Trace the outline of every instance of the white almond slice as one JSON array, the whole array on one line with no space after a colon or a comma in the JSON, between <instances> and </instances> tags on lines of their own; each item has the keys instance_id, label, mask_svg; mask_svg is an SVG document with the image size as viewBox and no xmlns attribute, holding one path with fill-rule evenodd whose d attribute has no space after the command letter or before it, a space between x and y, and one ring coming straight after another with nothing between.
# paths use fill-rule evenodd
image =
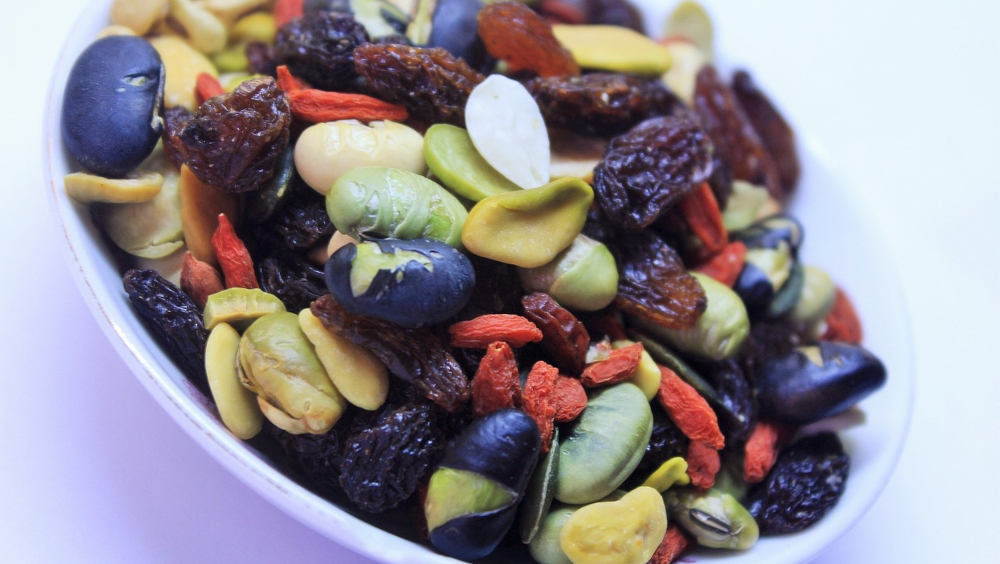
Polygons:
<instances>
[{"instance_id":1,"label":"white almond slice","mask_svg":"<svg viewBox=\"0 0 1000 564\"><path fill-rule=\"evenodd\" d=\"M549 182L550 154L548 133L541 113L535 101L527 90L519 83L500 75L491 75L473 90L466 105L466 123L468 132L477 150L486 161L509 180L524 189L536 188Z\"/></svg>"}]
</instances>

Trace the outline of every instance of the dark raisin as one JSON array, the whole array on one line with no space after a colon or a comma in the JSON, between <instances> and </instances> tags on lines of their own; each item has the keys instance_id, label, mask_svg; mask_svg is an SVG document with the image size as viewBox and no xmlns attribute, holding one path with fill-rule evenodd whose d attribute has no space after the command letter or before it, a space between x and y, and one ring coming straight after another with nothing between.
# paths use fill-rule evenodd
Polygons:
<instances>
[{"instance_id":1,"label":"dark raisin","mask_svg":"<svg viewBox=\"0 0 1000 564\"><path fill-rule=\"evenodd\" d=\"M724 409L715 409L721 429L726 439L726 447L742 445L756 421L756 407L750 386L739 363L734 360L694 365L696 371L710 383Z\"/></svg>"},{"instance_id":2,"label":"dark raisin","mask_svg":"<svg viewBox=\"0 0 1000 564\"><path fill-rule=\"evenodd\" d=\"M349 313L328 294L313 302L311 310L323 323L351 341L368 349L385 364L391 373L416 387L425 397L452 413L457 413L463 410L470 397L469 382L461 367L429 328L409 329L381 320Z\"/></svg>"},{"instance_id":3,"label":"dark raisin","mask_svg":"<svg viewBox=\"0 0 1000 564\"><path fill-rule=\"evenodd\" d=\"M662 213L708 178L711 172L712 148L708 137L696 121L685 116L664 116L650 119L639 124L626 133L611 140L603 159L594 172L595 203L606 220L611 224L630 229L638 229L648 226Z\"/></svg>"},{"instance_id":4,"label":"dark raisin","mask_svg":"<svg viewBox=\"0 0 1000 564\"><path fill-rule=\"evenodd\" d=\"M437 420L434 407L426 404L407 404L387 414L375 426L352 435L345 441L340 470L340 484L349 499L365 512L379 513L398 506L416 492L421 482L443 454L447 438Z\"/></svg>"},{"instance_id":5,"label":"dark raisin","mask_svg":"<svg viewBox=\"0 0 1000 564\"><path fill-rule=\"evenodd\" d=\"M542 332L543 338L540 344L559 368L571 375L578 376L582 371L586 362L586 356L590 343L590 337L584 325L570 312L561 306L550 295L536 292L523 297L522 302L525 317L535 323Z\"/></svg>"},{"instance_id":6,"label":"dark raisin","mask_svg":"<svg viewBox=\"0 0 1000 564\"><path fill-rule=\"evenodd\" d=\"M277 63L272 45L261 41L249 41L246 46L245 52L249 65L249 73L275 77L277 73Z\"/></svg>"},{"instance_id":7,"label":"dark raisin","mask_svg":"<svg viewBox=\"0 0 1000 564\"><path fill-rule=\"evenodd\" d=\"M707 181L717 201L720 210L724 210L732 193L733 176L731 167L723 160L717 152L712 156L712 173Z\"/></svg>"},{"instance_id":8,"label":"dark raisin","mask_svg":"<svg viewBox=\"0 0 1000 564\"><path fill-rule=\"evenodd\" d=\"M277 62L287 66L293 75L320 89L327 90L339 90L350 84L356 77L353 54L356 47L369 41L365 28L348 13L319 11L310 13L283 26L276 35L274 52Z\"/></svg>"},{"instance_id":9,"label":"dark raisin","mask_svg":"<svg viewBox=\"0 0 1000 564\"><path fill-rule=\"evenodd\" d=\"M687 452L690 441L669 417L662 407L658 402L652 402L650 406L653 414L653 423L651 436L644 455L634 473L639 479L644 479L654 472L666 461L675 457L686 457Z\"/></svg>"},{"instance_id":10,"label":"dark raisin","mask_svg":"<svg viewBox=\"0 0 1000 564\"><path fill-rule=\"evenodd\" d=\"M748 495L746 506L756 521L762 535L772 535L794 533L805 529L819 520L838 502L845 489L850 467L849 457L844 453L840 440L834 433L825 432L803 438L785 449L763 482L754 487Z\"/></svg>"},{"instance_id":11,"label":"dark raisin","mask_svg":"<svg viewBox=\"0 0 1000 564\"><path fill-rule=\"evenodd\" d=\"M413 118L435 123L442 122L464 127L464 108L473 88L484 80L483 76L469 67L464 60L456 58L444 49L431 49L398 45L365 44L355 49L354 58L357 72L366 79L368 89L381 99L405 106Z\"/></svg>"},{"instance_id":12,"label":"dark raisin","mask_svg":"<svg viewBox=\"0 0 1000 564\"><path fill-rule=\"evenodd\" d=\"M707 309L707 300L703 287L686 270L679 255L660 238L646 231L630 232L627 237L609 243L609 247L615 256L619 272L619 283L618 294L614 303L624 312L668 328L683 329L692 327Z\"/></svg>"},{"instance_id":13,"label":"dark raisin","mask_svg":"<svg viewBox=\"0 0 1000 564\"><path fill-rule=\"evenodd\" d=\"M706 64L697 75L694 98L694 109L701 118L703 125L722 160L729 164L735 179L743 180L759 186L765 186L773 197L780 200L783 194L777 167L739 103L733 90L722 81L714 67Z\"/></svg>"},{"instance_id":14,"label":"dark raisin","mask_svg":"<svg viewBox=\"0 0 1000 564\"><path fill-rule=\"evenodd\" d=\"M324 198L301 182L296 182L287 202L269 219L255 230L258 234L258 243L269 249L276 249L301 251L310 249L320 244L326 244L332 236L335 229L326 210Z\"/></svg>"},{"instance_id":15,"label":"dark raisin","mask_svg":"<svg viewBox=\"0 0 1000 564\"><path fill-rule=\"evenodd\" d=\"M631 75L611 73L591 73L576 77L539 77L528 82L526 86L538 104L548 126L563 127L579 133L590 135L609 136L620 134L647 118L669 114L678 101L663 85L661 80L647 80Z\"/></svg>"},{"instance_id":16,"label":"dark raisin","mask_svg":"<svg viewBox=\"0 0 1000 564\"><path fill-rule=\"evenodd\" d=\"M516 2L499 2L486 5L478 12L478 32L488 53L494 57L507 62L509 68L512 72L527 71L544 77L580 75L580 68L570 52L555 38L550 24L539 14L523 4Z\"/></svg>"},{"instance_id":17,"label":"dark raisin","mask_svg":"<svg viewBox=\"0 0 1000 564\"><path fill-rule=\"evenodd\" d=\"M182 106L175 106L166 109L164 113L164 126L162 134L163 146L166 155L175 168L179 168L184 163L183 158L183 153L184 149L177 136L187 123L194 117L194 113Z\"/></svg>"},{"instance_id":18,"label":"dark raisin","mask_svg":"<svg viewBox=\"0 0 1000 564\"><path fill-rule=\"evenodd\" d=\"M233 92L213 97L200 106L197 113L181 130L171 137L171 143L194 174L203 182L225 192L246 192L260 188L273 176L275 165L289 143L291 116L289 102L271 77L247 80Z\"/></svg>"},{"instance_id":19,"label":"dark raisin","mask_svg":"<svg viewBox=\"0 0 1000 564\"><path fill-rule=\"evenodd\" d=\"M735 73L732 88L754 129L759 135L767 151L776 164L782 190L780 201L787 201L793 193L800 174L800 167L795 145L794 132L764 93L759 90L748 73L742 70Z\"/></svg>"},{"instance_id":20,"label":"dark raisin","mask_svg":"<svg viewBox=\"0 0 1000 564\"><path fill-rule=\"evenodd\" d=\"M133 269L126 272L123 278L123 285L130 302L143 323L191 382L204 392L208 393L207 377L205 371L204 351L208 336L200 308L179 288L161 276L154 270Z\"/></svg>"},{"instance_id":21,"label":"dark raisin","mask_svg":"<svg viewBox=\"0 0 1000 564\"><path fill-rule=\"evenodd\" d=\"M323 269L314 265L303 257L290 253L281 253L256 262L256 274L262 290L278 297L284 304L287 310L295 312L309 307L312 302L330 291L326 287Z\"/></svg>"},{"instance_id":22,"label":"dark raisin","mask_svg":"<svg viewBox=\"0 0 1000 564\"><path fill-rule=\"evenodd\" d=\"M269 434L276 440L283 450L292 469L300 474L308 486L315 489L320 493L328 496L340 490L339 482L340 468L343 458L343 448L345 423L342 421L330 431L322 435L306 434L291 434L273 425L266 424Z\"/></svg>"}]
</instances>

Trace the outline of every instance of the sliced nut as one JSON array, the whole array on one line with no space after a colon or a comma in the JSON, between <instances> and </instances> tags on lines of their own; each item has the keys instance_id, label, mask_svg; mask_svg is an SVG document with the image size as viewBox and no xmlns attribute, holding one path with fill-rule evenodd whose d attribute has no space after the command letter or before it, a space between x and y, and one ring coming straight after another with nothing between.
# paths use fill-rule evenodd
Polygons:
<instances>
[{"instance_id":1,"label":"sliced nut","mask_svg":"<svg viewBox=\"0 0 1000 564\"><path fill-rule=\"evenodd\" d=\"M152 38L150 42L159 54L166 70L166 79L164 93L164 102L166 107L182 106L194 112L197 108L197 102L194 94L198 75L203 72L218 78L218 72L212 62L201 53L193 48L183 39L177 36L162 36Z\"/></svg>"},{"instance_id":2,"label":"sliced nut","mask_svg":"<svg viewBox=\"0 0 1000 564\"><path fill-rule=\"evenodd\" d=\"M81 203L99 202L116 203L136 203L150 201L161 191L164 181L163 176L156 172L148 172L125 178L107 178L92 174L82 172L70 173L64 177L64 185L68 196Z\"/></svg>"},{"instance_id":3,"label":"sliced nut","mask_svg":"<svg viewBox=\"0 0 1000 564\"><path fill-rule=\"evenodd\" d=\"M240 337L239 333L228 324L222 323L212 329L206 345L205 355L206 371L211 392L222 421L230 431L240 439L247 440L257 435L262 427L263 415L255 400L255 394L243 387L237 375L237 356Z\"/></svg>"}]
</instances>

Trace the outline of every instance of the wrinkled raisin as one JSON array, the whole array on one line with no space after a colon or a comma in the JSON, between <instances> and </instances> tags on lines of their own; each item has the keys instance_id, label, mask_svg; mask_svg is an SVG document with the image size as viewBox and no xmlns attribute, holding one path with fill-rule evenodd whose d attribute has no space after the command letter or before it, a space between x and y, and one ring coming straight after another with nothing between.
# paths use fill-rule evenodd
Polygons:
<instances>
[{"instance_id":1,"label":"wrinkled raisin","mask_svg":"<svg viewBox=\"0 0 1000 564\"><path fill-rule=\"evenodd\" d=\"M398 506L414 493L433 465L437 463L443 453L447 438L438 422L434 406L424 404L407 404L382 416L377 425L354 434L346 438L340 468L340 484L349 499L361 509L371 513L379 513Z\"/></svg>"},{"instance_id":2,"label":"wrinkled raisin","mask_svg":"<svg viewBox=\"0 0 1000 564\"><path fill-rule=\"evenodd\" d=\"M261 41L249 41L246 46L245 52L249 65L249 73L276 77L276 72L277 62L275 58L273 47L269 44Z\"/></svg>"},{"instance_id":3,"label":"wrinkled raisin","mask_svg":"<svg viewBox=\"0 0 1000 564\"><path fill-rule=\"evenodd\" d=\"M764 93L757 88L749 74L742 70L734 74L732 87L740 105L744 110L754 129L759 135L764 146L776 165L782 190L780 201L787 201L793 193L800 174L800 167L795 145L794 132Z\"/></svg>"},{"instance_id":4,"label":"wrinkled raisin","mask_svg":"<svg viewBox=\"0 0 1000 564\"><path fill-rule=\"evenodd\" d=\"M532 9L518 2L500 2L486 5L478 14L478 31L487 51L492 56L507 62L511 71L529 70L543 77L579 75L580 69L570 52L563 47L553 34L551 25Z\"/></svg>"},{"instance_id":5,"label":"wrinkled raisin","mask_svg":"<svg viewBox=\"0 0 1000 564\"><path fill-rule=\"evenodd\" d=\"M733 90L723 82L714 67L706 64L697 75L694 98L694 109L701 118L703 125L722 160L730 165L734 178L767 188L771 195L780 200L783 194L777 167L739 103Z\"/></svg>"},{"instance_id":6,"label":"wrinkled raisin","mask_svg":"<svg viewBox=\"0 0 1000 564\"><path fill-rule=\"evenodd\" d=\"M326 325L352 342L368 349L385 364L392 374L412 384L426 397L450 412L456 413L462 410L471 396L468 381L461 367L452 355L448 353L431 330L426 328L416 329L403 328L388 322L347 312L329 295L325 295L311 304L312 312Z\"/></svg>"},{"instance_id":7,"label":"wrinkled raisin","mask_svg":"<svg viewBox=\"0 0 1000 564\"><path fill-rule=\"evenodd\" d=\"M849 457L844 453L840 440L834 433L825 432L803 438L782 451L766 479L751 490L748 496L746 506L758 524L762 535L786 534L801 531L818 521L838 502L845 489L850 467Z\"/></svg>"},{"instance_id":8,"label":"wrinkled raisin","mask_svg":"<svg viewBox=\"0 0 1000 564\"><path fill-rule=\"evenodd\" d=\"M567 77L535 78L527 83L526 87L538 103L547 125L566 128L582 134L608 136L620 134L647 118L669 114L678 101L663 85L661 80L647 80L631 75L611 73L591 73L577 77Z\"/></svg>"},{"instance_id":9,"label":"wrinkled raisin","mask_svg":"<svg viewBox=\"0 0 1000 564\"><path fill-rule=\"evenodd\" d=\"M584 325L570 312L561 306L548 294L536 292L521 298L525 317L535 323L543 334L541 345L551 356L556 365L573 376L579 375L583 370L586 360L586 354L590 344L590 337Z\"/></svg>"},{"instance_id":10,"label":"wrinkled raisin","mask_svg":"<svg viewBox=\"0 0 1000 564\"><path fill-rule=\"evenodd\" d=\"M712 147L707 135L694 119L684 116L665 116L646 120L624 134L612 139L601 162L594 171L595 203L603 216L609 223L629 229L638 229L648 226L662 213L708 178L711 172Z\"/></svg>"},{"instance_id":11,"label":"wrinkled raisin","mask_svg":"<svg viewBox=\"0 0 1000 564\"><path fill-rule=\"evenodd\" d=\"M325 90L340 90L357 77L352 54L357 46L370 41L365 28L348 13L319 11L310 13L283 26L276 34L274 52L277 63L287 66L293 75L308 82L314 87Z\"/></svg>"},{"instance_id":12,"label":"wrinkled raisin","mask_svg":"<svg viewBox=\"0 0 1000 564\"><path fill-rule=\"evenodd\" d=\"M641 33L645 33L643 19L640 11L629 0L584 0L588 7L588 23L593 24L615 25L632 29Z\"/></svg>"},{"instance_id":13,"label":"wrinkled raisin","mask_svg":"<svg viewBox=\"0 0 1000 564\"><path fill-rule=\"evenodd\" d=\"M296 312L309 307L313 301L328 293L323 270L297 255L289 253L280 253L256 262L257 278L263 291L277 296L289 311Z\"/></svg>"},{"instance_id":14,"label":"wrinkled raisin","mask_svg":"<svg viewBox=\"0 0 1000 564\"><path fill-rule=\"evenodd\" d=\"M690 441L678 427L672 421L658 402L652 402L650 406L653 414L653 424L651 436L644 455L633 474L640 479L643 479L656 470L666 461L675 457L685 457Z\"/></svg>"},{"instance_id":15,"label":"wrinkled raisin","mask_svg":"<svg viewBox=\"0 0 1000 564\"><path fill-rule=\"evenodd\" d=\"M368 88L377 96L386 101L404 105L414 118L435 123L442 122L464 127L464 112L466 103L473 88L486 78L472 69L461 59L457 59L444 49L430 49L402 45L364 44L354 50L354 59L357 72L367 80Z\"/></svg>"},{"instance_id":16,"label":"wrinkled raisin","mask_svg":"<svg viewBox=\"0 0 1000 564\"><path fill-rule=\"evenodd\" d=\"M175 168L179 169L183 163L183 146L177 136L187 123L194 117L194 113L183 106L175 106L166 109L164 113L164 126L162 134L163 146L166 155Z\"/></svg>"},{"instance_id":17,"label":"wrinkled raisin","mask_svg":"<svg viewBox=\"0 0 1000 564\"><path fill-rule=\"evenodd\" d=\"M199 107L197 114L171 139L171 144L191 170L201 181L225 192L246 192L260 188L272 177L278 159L288 145L290 135L291 111L284 92L278 89L274 79L266 77L245 81L233 92L211 98Z\"/></svg>"},{"instance_id":18,"label":"wrinkled raisin","mask_svg":"<svg viewBox=\"0 0 1000 564\"><path fill-rule=\"evenodd\" d=\"M342 458L345 422L341 422L326 434L318 435L308 433L300 434L291 434L273 425L266 424L269 435L275 439L281 447L291 467L302 476L307 485L326 495L330 495L340 490L339 484L340 466Z\"/></svg>"},{"instance_id":19,"label":"wrinkled raisin","mask_svg":"<svg viewBox=\"0 0 1000 564\"><path fill-rule=\"evenodd\" d=\"M204 352L208 336L200 309L182 290L161 276L154 270L131 269L123 276L123 285L132 306L144 324L173 361L177 363L187 378L204 392L208 392L207 377L205 371Z\"/></svg>"},{"instance_id":20,"label":"wrinkled raisin","mask_svg":"<svg viewBox=\"0 0 1000 564\"><path fill-rule=\"evenodd\" d=\"M333 236L334 227L326 211L324 198L300 182L293 187L294 192L290 195L289 200L274 215L255 230L259 235L259 243L269 249L294 250L308 250L320 244L325 244Z\"/></svg>"},{"instance_id":21,"label":"wrinkled raisin","mask_svg":"<svg viewBox=\"0 0 1000 564\"><path fill-rule=\"evenodd\" d=\"M680 256L661 239L651 233L642 231L632 233L621 243L616 242L609 245L616 258L619 272L619 284L618 293L614 303L624 312L665 327L675 329L687 329L694 325L707 308L707 300L703 287L685 269Z\"/></svg>"}]
</instances>

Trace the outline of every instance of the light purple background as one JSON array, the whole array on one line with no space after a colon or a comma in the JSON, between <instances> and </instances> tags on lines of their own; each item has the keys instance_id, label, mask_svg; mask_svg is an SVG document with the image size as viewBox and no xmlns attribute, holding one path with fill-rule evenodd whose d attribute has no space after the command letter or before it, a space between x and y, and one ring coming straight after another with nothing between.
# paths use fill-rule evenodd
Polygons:
<instances>
[{"instance_id":1,"label":"light purple background","mask_svg":"<svg viewBox=\"0 0 1000 564\"><path fill-rule=\"evenodd\" d=\"M913 426L896 475L868 515L816 562L837 563L992 562L1000 551L998 473L1000 299L997 295L1000 194L1000 112L997 101L1000 89L1000 3L978 1L928 2L823 1L714 1L733 16L718 32L727 52L736 52L798 126L822 142L846 180L867 188L867 206L884 211L886 230L911 311L918 380ZM59 44L86 3L82 0L6 3L0 22L3 181L0 367L0 563L334 562L349 564L370 563L294 521L237 481L184 434L131 375L91 316L68 271L43 190L41 157L42 110Z\"/></svg>"}]
</instances>

